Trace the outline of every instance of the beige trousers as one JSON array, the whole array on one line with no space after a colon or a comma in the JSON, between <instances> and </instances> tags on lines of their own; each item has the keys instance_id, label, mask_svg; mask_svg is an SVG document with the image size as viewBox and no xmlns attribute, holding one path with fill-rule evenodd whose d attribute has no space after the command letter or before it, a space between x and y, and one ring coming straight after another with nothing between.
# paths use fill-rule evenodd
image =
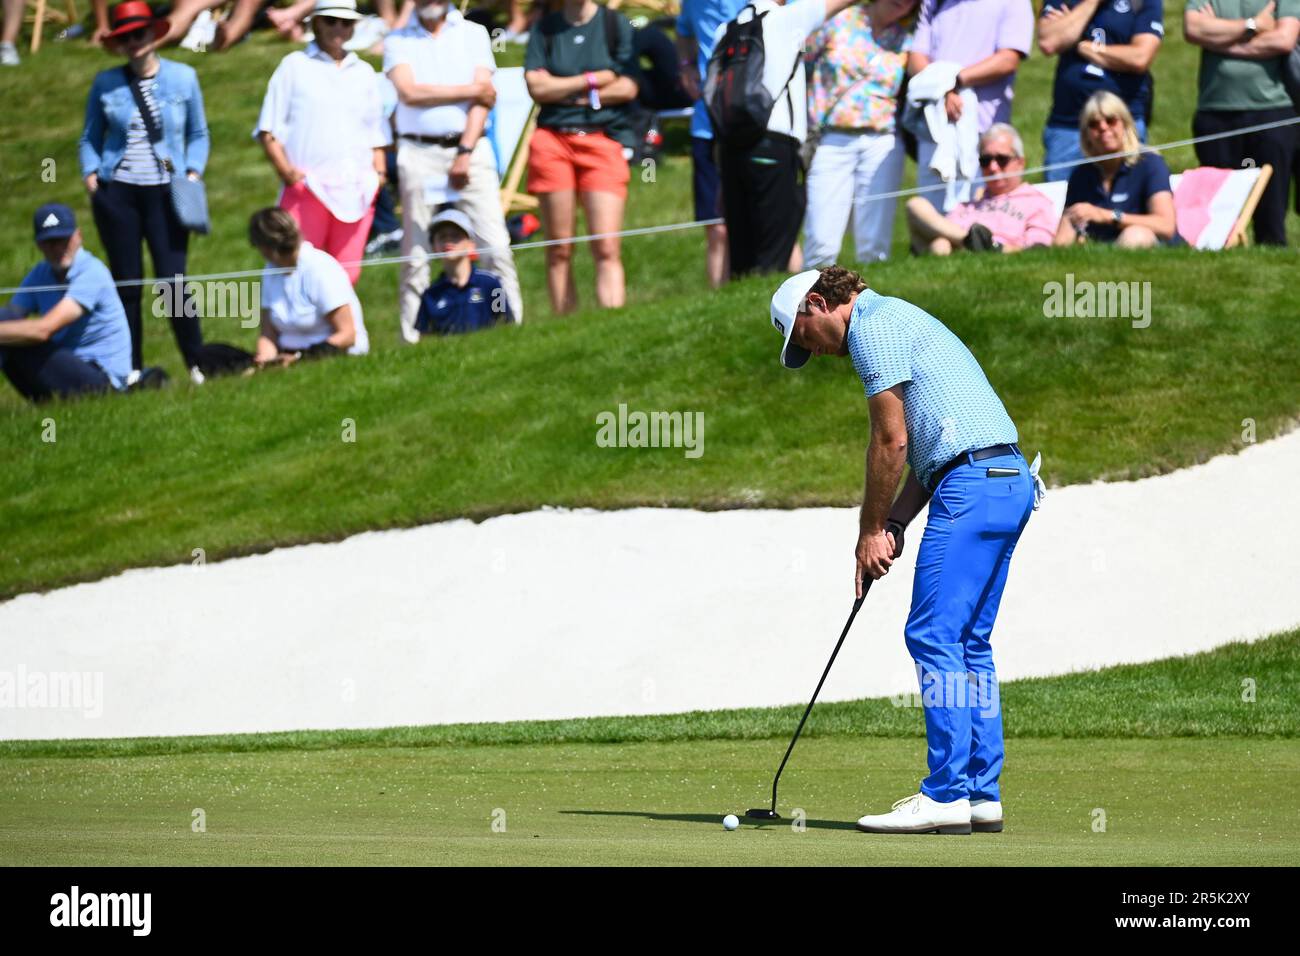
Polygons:
<instances>
[{"instance_id":1,"label":"beige trousers","mask_svg":"<svg viewBox=\"0 0 1300 956\"><path fill-rule=\"evenodd\" d=\"M401 250L403 257L415 257L401 265L399 297L400 333L405 342L414 343L420 338L415 326L422 294L430 284L430 264L425 259L432 251L428 228L434 212L426 197L425 184L429 178L445 180L456 157L456 149L398 138L397 160L402 206L403 235ZM465 213L474 229L482 267L500 278L516 323L522 321L523 306L518 279L500 199L500 185L493 149L487 139L481 137L472 152L469 182L454 201L456 208ZM441 268L435 259L431 266Z\"/></svg>"}]
</instances>

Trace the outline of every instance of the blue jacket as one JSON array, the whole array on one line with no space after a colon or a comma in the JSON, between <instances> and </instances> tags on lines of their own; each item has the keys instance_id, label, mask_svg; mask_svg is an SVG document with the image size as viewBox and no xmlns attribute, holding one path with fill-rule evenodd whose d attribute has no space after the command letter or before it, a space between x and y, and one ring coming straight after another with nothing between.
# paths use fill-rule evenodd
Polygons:
<instances>
[{"instance_id":1,"label":"blue jacket","mask_svg":"<svg viewBox=\"0 0 1300 956\"><path fill-rule=\"evenodd\" d=\"M465 287L457 287L444 273L426 289L422 296L415 327L423 335L441 335L466 333L501 323L511 323L513 319L501 280L494 274L472 266L470 277Z\"/></svg>"},{"instance_id":2,"label":"blue jacket","mask_svg":"<svg viewBox=\"0 0 1300 956\"><path fill-rule=\"evenodd\" d=\"M160 68L154 85L154 94L160 108L163 138L156 148L162 157L170 159L179 172L192 170L202 175L208 158L210 144L201 91L196 71L188 65L160 58ZM82 178L96 172L102 181L111 181L125 151L127 128L137 108L122 65L101 71L94 79L87 102L84 129L78 146Z\"/></svg>"}]
</instances>

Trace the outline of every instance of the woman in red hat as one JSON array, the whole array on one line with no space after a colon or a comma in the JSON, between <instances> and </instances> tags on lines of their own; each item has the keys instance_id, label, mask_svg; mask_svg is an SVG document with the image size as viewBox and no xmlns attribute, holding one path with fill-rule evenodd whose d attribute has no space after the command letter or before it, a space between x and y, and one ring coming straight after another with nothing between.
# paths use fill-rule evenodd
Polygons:
<instances>
[{"instance_id":1,"label":"woman in red hat","mask_svg":"<svg viewBox=\"0 0 1300 956\"><path fill-rule=\"evenodd\" d=\"M168 30L167 20L156 18L144 0L128 0L112 8L105 43L108 50L126 57L125 65L102 70L95 78L89 95L79 151L82 176L90 197L95 222L115 280L120 283L143 279L142 245L148 245L156 276L170 279L185 273L189 233L177 213L171 184L175 176L201 180L209 152L209 136L197 74L190 66L159 58L151 48ZM198 361L204 344L197 316L185 308L180 282L166 298L173 332L194 381L203 381ZM133 370L142 369L141 285L129 284L118 287L131 332Z\"/></svg>"}]
</instances>

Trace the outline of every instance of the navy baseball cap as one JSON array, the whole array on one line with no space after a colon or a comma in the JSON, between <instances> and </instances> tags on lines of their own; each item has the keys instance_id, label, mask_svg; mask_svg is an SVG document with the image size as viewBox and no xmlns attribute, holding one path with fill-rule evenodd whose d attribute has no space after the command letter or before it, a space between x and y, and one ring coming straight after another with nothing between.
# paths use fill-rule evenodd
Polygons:
<instances>
[{"instance_id":1,"label":"navy baseball cap","mask_svg":"<svg viewBox=\"0 0 1300 956\"><path fill-rule=\"evenodd\" d=\"M39 243L47 240L67 238L73 235L77 228L75 216L71 208L63 204L52 203L41 206L35 213L34 222L35 241Z\"/></svg>"}]
</instances>

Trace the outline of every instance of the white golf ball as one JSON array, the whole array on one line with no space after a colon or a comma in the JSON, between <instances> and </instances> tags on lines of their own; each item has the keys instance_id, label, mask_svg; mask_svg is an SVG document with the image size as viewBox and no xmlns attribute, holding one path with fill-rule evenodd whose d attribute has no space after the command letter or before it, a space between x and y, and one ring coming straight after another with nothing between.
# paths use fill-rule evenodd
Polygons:
<instances>
[{"instance_id":1,"label":"white golf ball","mask_svg":"<svg viewBox=\"0 0 1300 956\"><path fill-rule=\"evenodd\" d=\"M731 831L737 829L739 826L740 822L737 816L733 814L729 814L723 818L723 822L724 829Z\"/></svg>"}]
</instances>

